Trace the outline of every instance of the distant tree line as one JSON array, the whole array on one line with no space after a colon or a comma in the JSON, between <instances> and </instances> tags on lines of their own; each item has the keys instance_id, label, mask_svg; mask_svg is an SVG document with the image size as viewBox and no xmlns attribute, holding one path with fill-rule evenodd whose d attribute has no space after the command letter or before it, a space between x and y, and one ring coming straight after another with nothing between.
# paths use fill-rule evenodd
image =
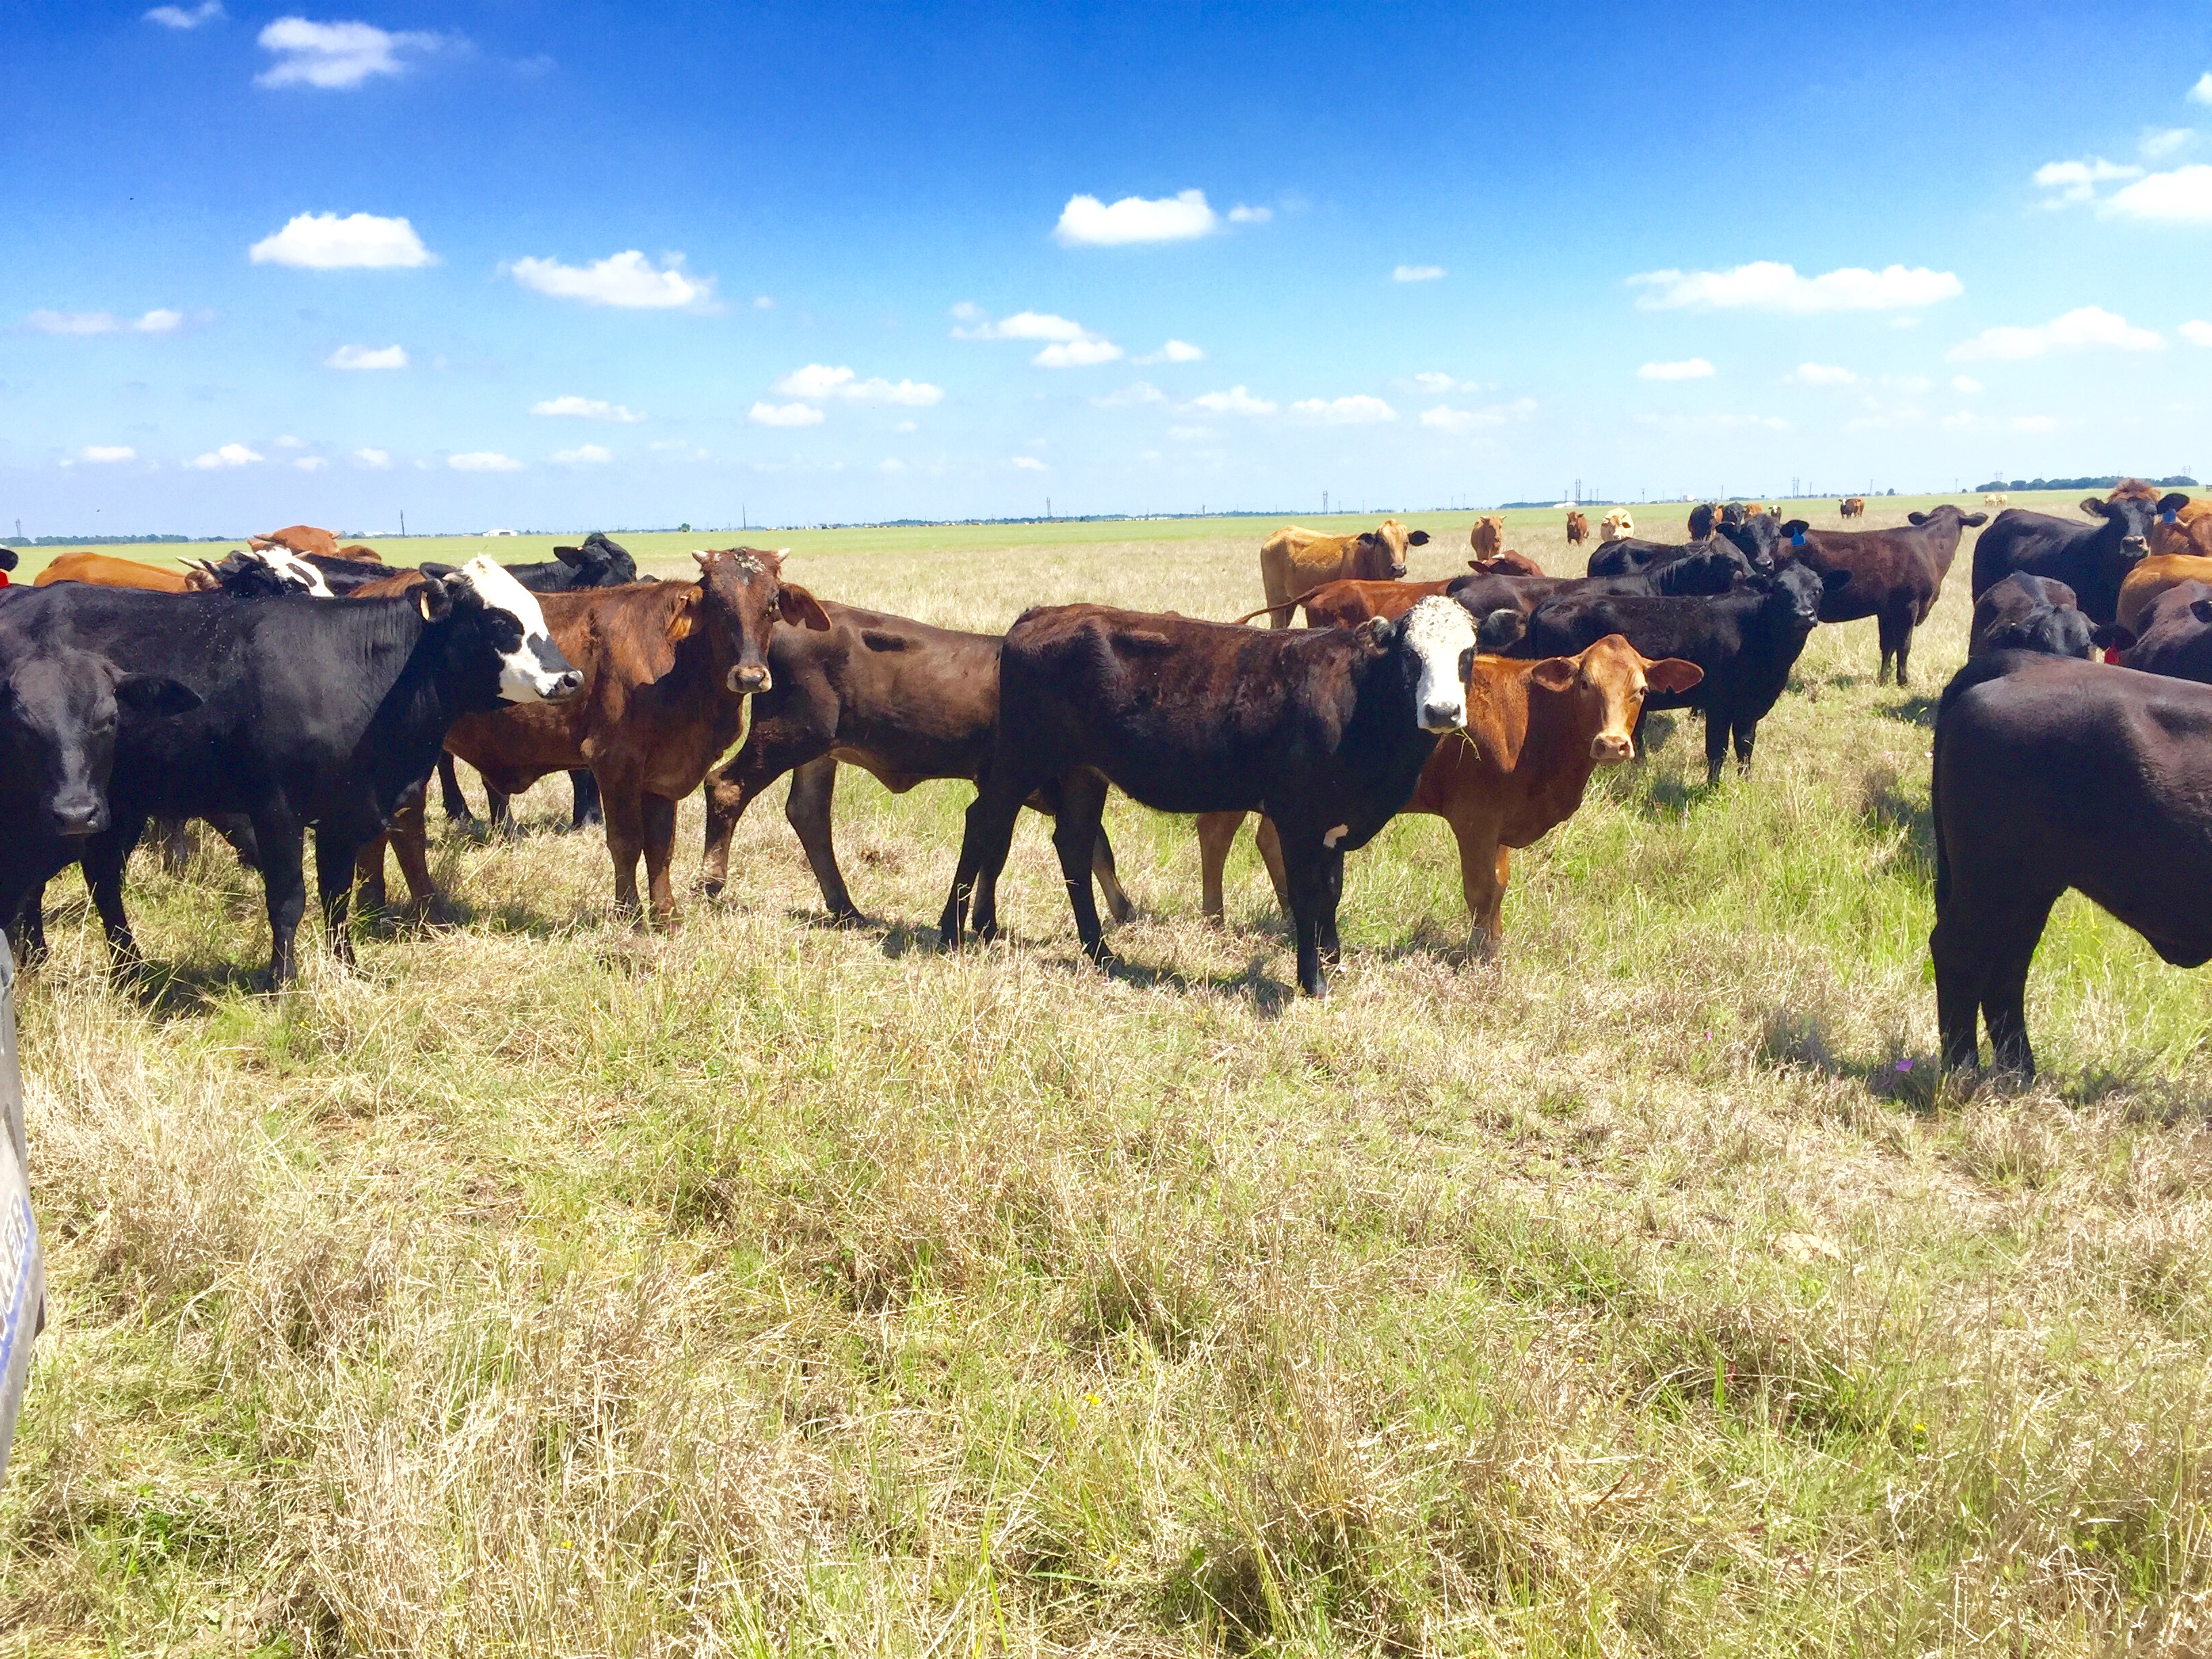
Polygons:
<instances>
[{"instance_id":1,"label":"distant tree line","mask_svg":"<svg viewBox=\"0 0 2212 1659\"><path fill-rule=\"evenodd\" d=\"M1972 487L1978 491L2010 491L2093 489L2109 489L2124 481L2125 475L1988 481ZM2185 474L2147 480L2159 488L2198 488L2197 481Z\"/></svg>"},{"instance_id":2,"label":"distant tree line","mask_svg":"<svg viewBox=\"0 0 2212 1659\"><path fill-rule=\"evenodd\" d=\"M14 546L73 546L125 545L151 544L189 544L200 541L230 541L242 538L225 537L195 538L179 534L148 534L143 535L46 536L13 540Z\"/></svg>"}]
</instances>

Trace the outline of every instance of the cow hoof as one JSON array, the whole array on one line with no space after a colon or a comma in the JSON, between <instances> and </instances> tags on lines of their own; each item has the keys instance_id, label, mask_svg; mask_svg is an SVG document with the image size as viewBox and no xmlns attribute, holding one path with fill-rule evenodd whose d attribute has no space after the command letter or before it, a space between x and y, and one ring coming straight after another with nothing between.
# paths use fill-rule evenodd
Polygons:
<instances>
[{"instance_id":1,"label":"cow hoof","mask_svg":"<svg viewBox=\"0 0 2212 1659\"><path fill-rule=\"evenodd\" d=\"M831 926L837 927L854 927L866 926L868 918L856 908L848 906L841 909L834 909L829 912L829 921Z\"/></svg>"}]
</instances>

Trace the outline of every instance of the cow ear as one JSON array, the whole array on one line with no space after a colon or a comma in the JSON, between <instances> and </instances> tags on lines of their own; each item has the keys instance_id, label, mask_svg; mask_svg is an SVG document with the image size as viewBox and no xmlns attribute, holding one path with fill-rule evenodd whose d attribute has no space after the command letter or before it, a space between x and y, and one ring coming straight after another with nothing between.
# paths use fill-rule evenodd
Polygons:
<instances>
[{"instance_id":1,"label":"cow ear","mask_svg":"<svg viewBox=\"0 0 2212 1659\"><path fill-rule=\"evenodd\" d=\"M1531 669L1529 677L1532 683L1543 690L1557 693L1569 690L1580 678L1581 666L1574 659L1566 657L1550 657L1535 663Z\"/></svg>"},{"instance_id":2,"label":"cow ear","mask_svg":"<svg viewBox=\"0 0 2212 1659\"><path fill-rule=\"evenodd\" d=\"M684 594L672 611L666 624L665 637L671 646L679 642L690 635L693 628L698 600L696 589L691 592Z\"/></svg>"},{"instance_id":3,"label":"cow ear","mask_svg":"<svg viewBox=\"0 0 2212 1659\"><path fill-rule=\"evenodd\" d=\"M459 568L449 564L425 561L418 568L423 575L434 579L441 579L453 573Z\"/></svg>"},{"instance_id":4,"label":"cow ear","mask_svg":"<svg viewBox=\"0 0 2212 1659\"><path fill-rule=\"evenodd\" d=\"M198 693L179 681L162 675L135 674L124 677L115 684L116 701L138 713L154 716L179 715L199 707L204 700Z\"/></svg>"},{"instance_id":5,"label":"cow ear","mask_svg":"<svg viewBox=\"0 0 2212 1659\"><path fill-rule=\"evenodd\" d=\"M1989 515L1984 512L1977 512L1962 514L1960 521L1964 527L1978 527L1988 522Z\"/></svg>"},{"instance_id":6,"label":"cow ear","mask_svg":"<svg viewBox=\"0 0 2212 1659\"><path fill-rule=\"evenodd\" d=\"M0 546L0 571L12 570L18 567L19 556L15 550Z\"/></svg>"},{"instance_id":7,"label":"cow ear","mask_svg":"<svg viewBox=\"0 0 2212 1659\"><path fill-rule=\"evenodd\" d=\"M1388 618L1375 616L1359 625L1354 632L1358 640L1370 653L1380 655L1389 652L1397 630L1395 623Z\"/></svg>"},{"instance_id":8,"label":"cow ear","mask_svg":"<svg viewBox=\"0 0 2212 1659\"><path fill-rule=\"evenodd\" d=\"M1704 670L1698 664L1686 659L1670 658L1648 662L1644 665L1648 689L1669 693L1682 693L1695 688L1705 678Z\"/></svg>"},{"instance_id":9,"label":"cow ear","mask_svg":"<svg viewBox=\"0 0 2212 1659\"><path fill-rule=\"evenodd\" d=\"M1501 607L1489 612L1480 619L1477 629L1477 648L1480 654L1499 655L1506 653L1527 635L1528 617L1516 607Z\"/></svg>"},{"instance_id":10,"label":"cow ear","mask_svg":"<svg viewBox=\"0 0 2212 1659\"><path fill-rule=\"evenodd\" d=\"M1919 511L1914 511L1908 514L1908 523L1916 526L1924 525L1928 520L1928 514Z\"/></svg>"},{"instance_id":11,"label":"cow ear","mask_svg":"<svg viewBox=\"0 0 2212 1659\"><path fill-rule=\"evenodd\" d=\"M1419 546L1426 545L1430 539L1429 533L1423 530L1414 530L1408 536L1409 545Z\"/></svg>"},{"instance_id":12,"label":"cow ear","mask_svg":"<svg viewBox=\"0 0 2212 1659\"><path fill-rule=\"evenodd\" d=\"M2109 517L2108 504L2100 498L2091 496L2086 498L2080 503L2079 510L2090 516L2100 518Z\"/></svg>"},{"instance_id":13,"label":"cow ear","mask_svg":"<svg viewBox=\"0 0 2212 1659\"><path fill-rule=\"evenodd\" d=\"M785 623L794 626L802 625L814 631L829 631L831 623L818 601L805 588L791 585L785 585L781 587L778 602L781 617Z\"/></svg>"},{"instance_id":14,"label":"cow ear","mask_svg":"<svg viewBox=\"0 0 2212 1659\"><path fill-rule=\"evenodd\" d=\"M434 623L442 622L451 615L453 606L453 593L443 579L427 581L414 590L419 611L425 621Z\"/></svg>"},{"instance_id":15,"label":"cow ear","mask_svg":"<svg viewBox=\"0 0 2212 1659\"><path fill-rule=\"evenodd\" d=\"M2180 511L2191 504L2191 497L2180 492L2172 492L2161 498L2157 504L2157 509L2161 517L2171 522L2176 518Z\"/></svg>"},{"instance_id":16,"label":"cow ear","mask_svg":"<svg viewBox=\"0 0 2212 1659\"><path fill-rule=\"evenodd\" d=\"M583 562L580 549L571 546L556 546L553 550L556 558L565 564L574 567L580 565Z\"/></svg>"}]
</instances>

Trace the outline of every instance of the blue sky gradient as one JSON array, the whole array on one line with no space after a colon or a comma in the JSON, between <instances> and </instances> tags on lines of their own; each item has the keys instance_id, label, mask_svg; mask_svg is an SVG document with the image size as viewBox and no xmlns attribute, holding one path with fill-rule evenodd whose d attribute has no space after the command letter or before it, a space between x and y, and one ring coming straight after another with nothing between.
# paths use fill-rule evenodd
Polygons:
<instances>
[{"instance_id":1,"label":"blue sky gradient","mask_svg":"<svg viewBox=\"0 0 2212 1659\"><path fill-rule=\"evenodd\" d=\"M1948 489L1956 478L2212 467L2199 384L2212 360L2212 19L2199 9L1575 8L1498 11L1424 5L922 8L462 3L294 12L194 6L16 5L0 18L12 87L0 147L11 256L0 270L0 532L236 532L303 520L362 531L530 526L755 523L1199 508L1483 503L1565 490L1614 495ZM251 255L303 215L407 221L428 263L327 270ZM1166 225L1204 193L1206 234L1109 245L1054 233L1078 196ZM634 251L629 277L683 305L610 305L606 276L532 286L541 260L578 272Z\"/></svg>"}]
</instances>

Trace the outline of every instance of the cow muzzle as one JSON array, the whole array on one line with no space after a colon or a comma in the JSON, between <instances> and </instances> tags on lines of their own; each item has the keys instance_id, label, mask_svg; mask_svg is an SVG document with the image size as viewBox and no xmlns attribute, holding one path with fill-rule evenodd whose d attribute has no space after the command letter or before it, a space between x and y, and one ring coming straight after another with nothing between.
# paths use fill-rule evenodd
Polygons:
<instances>
[{"instance_id":1,"label":"cow muzzle","mask_svg":"<svg viewBox=\"0 0 2212 1659\"><path fill-rule=\"evenodd\" d=\"M726 678L726 685L728 691L734 695L760 694L771 690L773 684L772 676L765 665L740 665L731 669Z\"/></svg>"},{"instance_id":2,"label":"cow muzzle","mask_svg":"<svg viewBox=\"0 0 2212 1659\"><path fill-rule=\"evenodd\" d=\"M1463 727L1466 718L1464 701L1425 702L1421 709L1420 723L1423 729L1432 733L1445 733Z\"/></svg>"},{"instance_id":3,"label":"cow muzzle","mask_svg":"<svg viewBox=\"0 0 2212 1659\"><path fill-rule=\"evenodd\" d=\"M85 837L102 833L108 826L109 816L105 801L96 795L87 793L57 798L49 803L47 811L51 828L57 836L71 839Z\"/></svg>"},{"instance_id":4,"label":"cow muzzle","mask_svg":"<svg viewBox=\"0 0 2212 1659\"><path fill-rule=\"evenodd\" d=\"M1613 764L1624 763L1632 758L1633 746L1630 737L1615 732L1601 732L1593 738L1590 748L1590 757L1598 763Z\"/></svg>"}]
</instances>

